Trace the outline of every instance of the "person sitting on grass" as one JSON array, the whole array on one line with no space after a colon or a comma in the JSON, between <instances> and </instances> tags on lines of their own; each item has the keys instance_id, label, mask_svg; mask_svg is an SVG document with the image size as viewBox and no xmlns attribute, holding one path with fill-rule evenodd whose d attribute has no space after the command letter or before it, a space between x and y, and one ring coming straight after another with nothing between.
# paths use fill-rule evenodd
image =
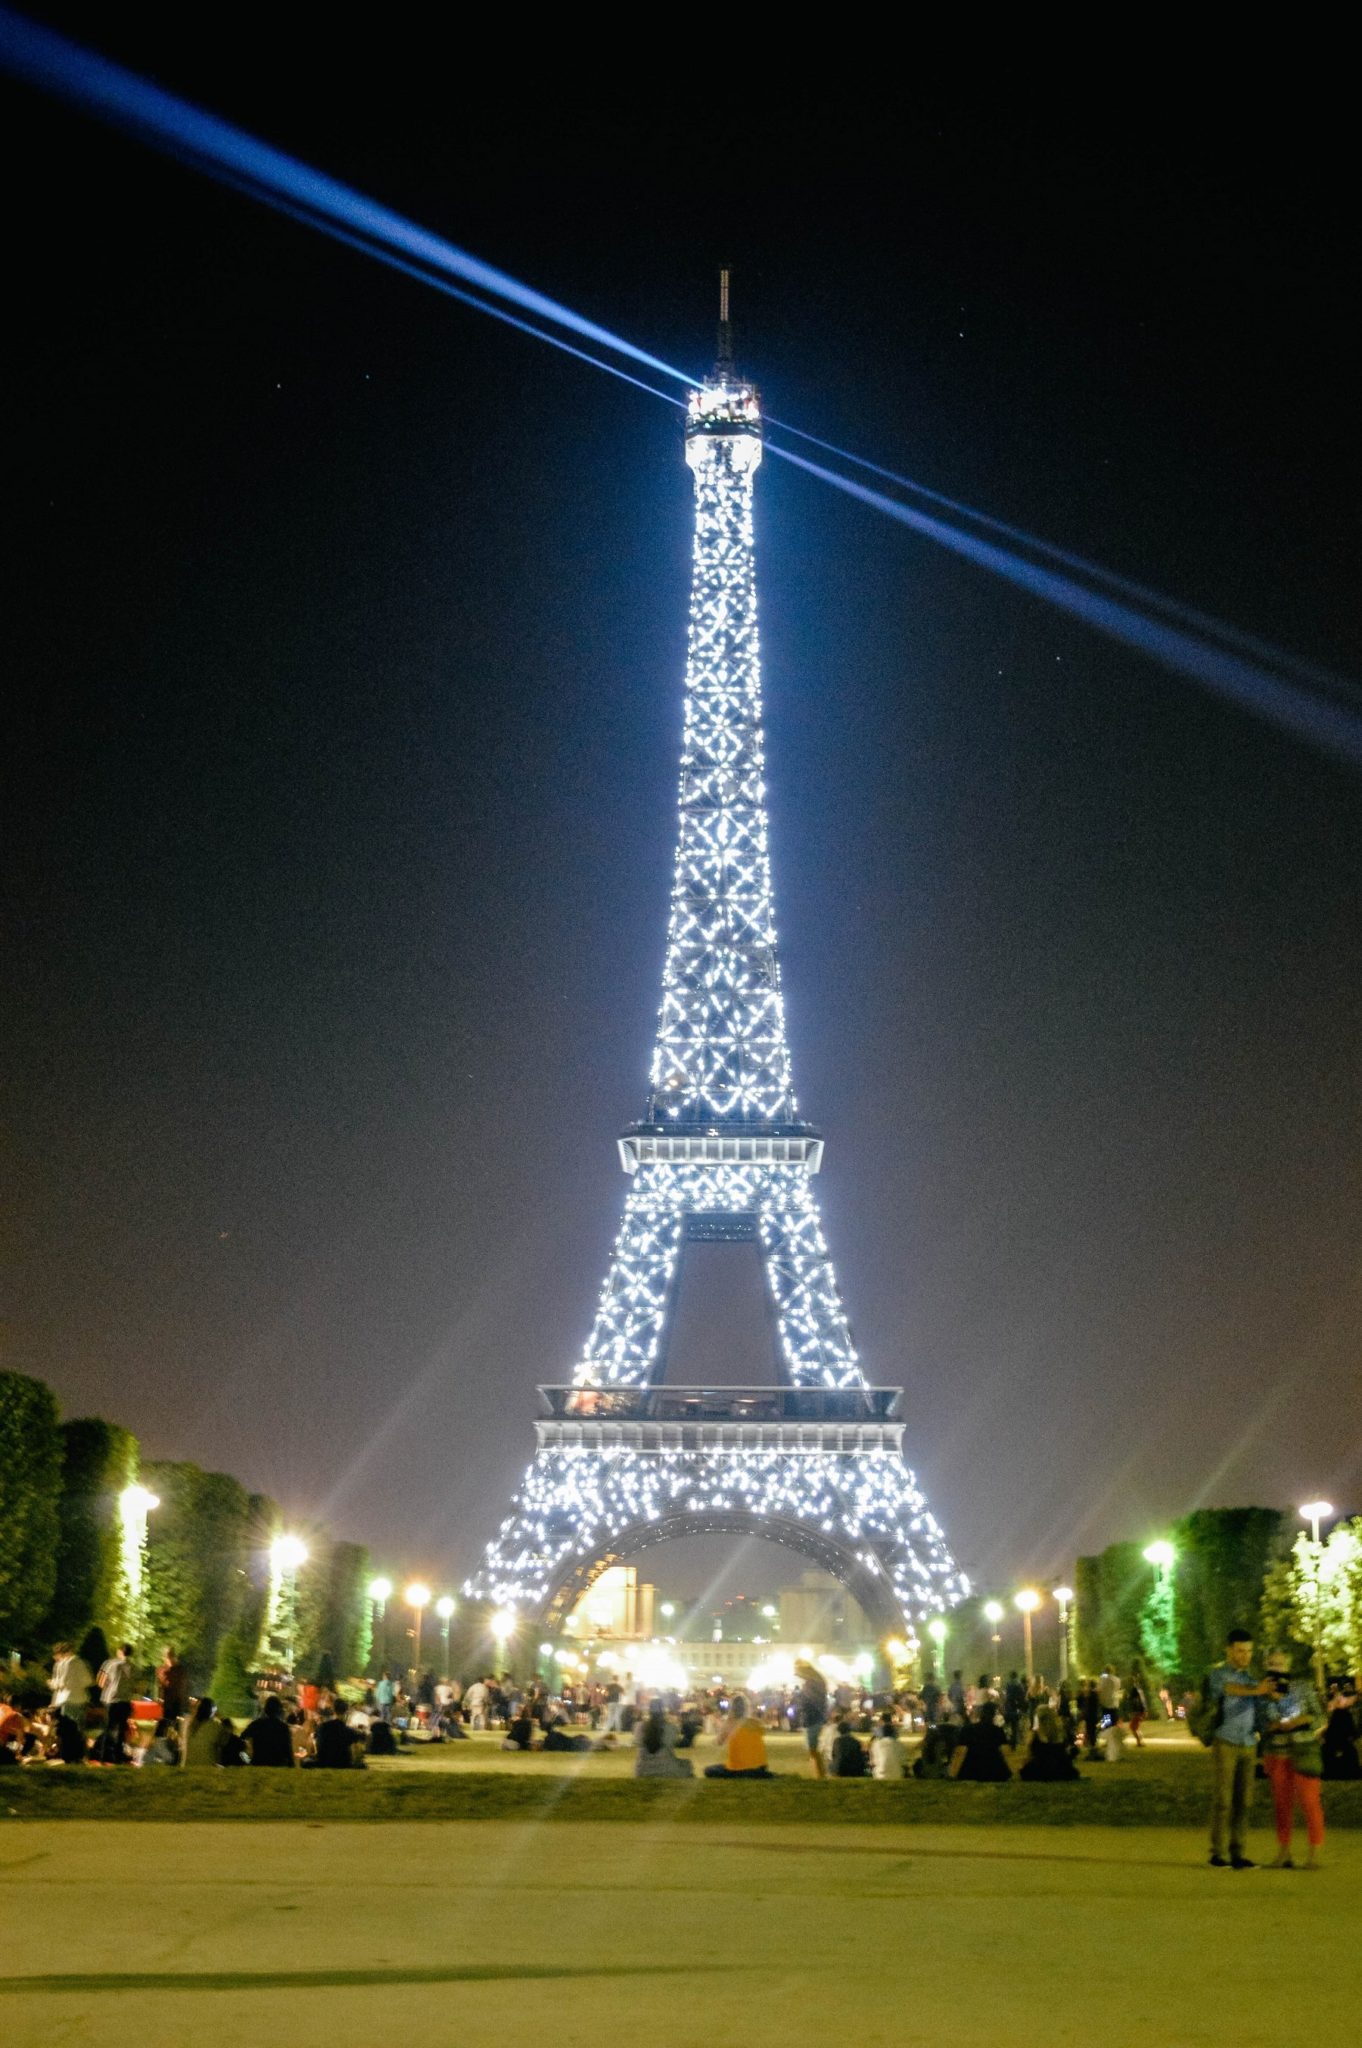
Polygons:
<instances>
[{"instance_id":1,"label":"person sitting on grass","mask_svg":"<svg viewBox=\"0 0 1362 2048\"><path fill-rule=\"evenodd\" d=\"M727 1719L718 1732L717 1738L724 1750L724 1762L706 1767L704 1775L708 1778L770 1778L764 1733L759 1723L748 1714L747 1701L743 1694L734 1694Z\"/></svg>"},{"instance_id":2,"label":"person sitting on grass","mask_svg":"<svg viewBox=\"0 0 1362 2048\"><path fill-rule=\"evenodd\" d=\"M394 1734L392 1727L387 1721L376 1717L371 1722L367 1732L366 1751L368 1756L383 1757L401 1756L405 1753Z\"/></svg>"},{"instance_id":3,"label":"person sitting on grass","mask_svg":"<svg viewBox=\"0 0 1362 2048\"><path fill-rule=\"evenodd\" d=\"M336 1769L363 1768L363 1759L355 1754L356 1743L363 1740L362 1735L337 1716L333 1704L322 1707L312 1740L313 1755L303 1758L301 1767Z\"/></svg>"},{"instance_id":4,"label":"person sitting on grass","mask_svg":"<svg viewBox=\"0 0 1362 2048\"><path fill-rule=\"evenodd\" d=\"M242 1735L237 1732L231 1719L225 1716L220 1718L222 1733L222 1750L219 1762L225 1767L244 1765L249 1761L245 1743Z\"/></svg>"},{"instance_id":5,"label":"person sitting on grass","mask_svg":"<svg viewBox=\"0 0 1362 2048\"><path fill-rule=\"evenodd\" d=\"M999 1782L1011 1779L1012 1773L1005 1756L1005 1733L996 1703L985 1700L978 1710L978 1717L959 1730L959 1742L950 1761L949 1776L955 1779L980 1782Z\"/></svg>"},{"instance_id":6,"label":"person sitting on grass","mask_svg":"<svg viewBox=\"0 0 1362 2048\"><path fill-rule=\"evenodd\" d=\"M867 1761L865 1748L852 1732L850 1722L845 1718L838 1722L829 1760L829 1774L834 1777L863 1778L867 1775Z\"/></svg>"},{"instance_id":7,"label":"person sitting on grass","mask_svg":"<svg viewBox=\"0 0 1362 2048\"><path fill-rule=\"evenodd\" d=\"M665 1714L661 1701L654 1700L646 1714L637 1721L634 1734L636 1750L634 1776L641 1778L691 1779L694 1774L691 1759L676 1755L678 1730Z\"/></svg>"},{"instance_id":8,"label":"person sitting on grass","mask_svg":"<svg viewBox=\"0 0 1362 2048\"><path fill-rule=\"evenodd\" d=\"M887 1711L882 1715L870 1746L871 1773L875 1779L898 1780L904 1776L906 1766L904 1750L900 1742L892 1713Z\"/></svg>"},{"instance_id":9,"label":"person sitting on grass","mask_svg":"<svg viewBox=\"0 0 1362 2048\"><path fill-rule=\"evenodd\" d=\"M1047 1706L1039 1710L1027 1757L1018 1774L1026 1782L1055 1782L1080 1780L1080 1774L1072 1761L1059 1718L1053 1709Z\"/></svg>"},{"instance_id":10,"label":"person sitting on grass","mask_svg":"<svg viewBox=\"0 0 1362 2048\"><path fill-rule=\"evenodd\" d=\"M522 1703L507 1726L506 1735L500 1746L503 1751L527 1752L531 1749L535 1725L527 1705Z\"/></svg>"},{"instance_id":11,"label":"person sitting on grass","mask_svg":"<svg viewBox=\"0 0 1362 2048\"><path fill-rule=\"evenodd\" d=\"M246 1726L243 1739L254 1767L294 1767L294 1757L292 1739L284 1719L282 1703L277 1695L269 1695L265 1700L261 1714Z\"/></svg>"},{"instance_id":12,"label":"person sitting on grass","mask_svg":"<svg viewBox=\"0 0 1362 2048\"><path fill-rule=\"evenodd\" d=\"M222 1761L224 1738L223 1724L215 1719L215 1703L210 1696L205 1695L198 1700L186 1728L182 1759L183 1766L197 1768L218 1766Z\"/></svg>"}]
</instances>

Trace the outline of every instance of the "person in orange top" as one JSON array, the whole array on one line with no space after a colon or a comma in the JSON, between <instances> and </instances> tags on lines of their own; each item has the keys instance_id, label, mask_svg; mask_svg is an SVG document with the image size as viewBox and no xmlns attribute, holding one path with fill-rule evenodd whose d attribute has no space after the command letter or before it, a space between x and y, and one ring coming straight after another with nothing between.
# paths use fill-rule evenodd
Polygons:
<instances>
[{"instance_id":1,"label":"person in orange top","mask_svg":"<svg viewBox=\"0 0 1362 2048\"><path fill-rule=\"evenodd\" d=\"M724 1750L724 1762L707 1767L704 1774L707 1778L770 1778L764 1733L759 1723L749 1716L745 1696L738 1694L732 1698L728 1718L718 1734Z\"/></svg>"}]
</instances>

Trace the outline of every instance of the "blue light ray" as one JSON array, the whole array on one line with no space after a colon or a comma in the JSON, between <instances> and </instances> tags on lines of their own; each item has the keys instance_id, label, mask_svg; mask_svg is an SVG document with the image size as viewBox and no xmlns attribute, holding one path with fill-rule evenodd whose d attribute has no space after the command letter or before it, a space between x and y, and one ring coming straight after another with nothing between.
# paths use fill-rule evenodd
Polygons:
<instances>
[{"instance_id":1,"label":"blue light ray","mask_svg":"<svg viewBox=\"0 0 1362 2048\"><path fill-rule=\"evenodd\" d=\"M451 277L651 370L690 387L696 379L404 218L396 212L205 111L192 106L124 68L0 6L0 60L14 75L173 153L176 157L317 225L330 225L411 259L436 274Z\"/></svg>"},{"instance_id":2,"label":"blue light ray","mask_svg":"<svg viewBox=\"0 0 1362 2048\"><path fill-rule=\"evenodd\" d=\"M1362 718L1341 704L1308 695L1287 679L1162 620L1145 617L1123 602L1086 587L1069 577L1024 560L1002 548L774 444L768 452L1079 619L1177 673L1194 678L1224 698L1356 764L1362 765Z\"/></svg>"},{"instance_id":3,"label":"blue light ray","mask_svg":"<svg viewBox=\"0 0 1362 2048\"><path fill-rule=\"evenodd\" d=\"M700 381L330 177L0 5L0 63L17 76L149 142L206 174L461 302L674 406L683 401L492 302L497 298L691 388ZM1250 635L783 421L768 423L1073 573L1061 576L768 441L770 452L1152 658L1317 745L1356 763L1362 756L1362 694L1345 678L1281 652Z\"/></svg>"},{"instance_id":4,"label":"blue light ray","mask_svg":"<svg viewBox=\"0 0 1362 2048\"><path fill-rule=\"evenodd\" d=\"M1362 706L1362 693L1349 679L1279 649L1249 633L966 504L797 427L767 415L766 424L884 480L991 533L995 533L1130 600L1250 656L1254 660Z\"/></svg>"}]
</instances>

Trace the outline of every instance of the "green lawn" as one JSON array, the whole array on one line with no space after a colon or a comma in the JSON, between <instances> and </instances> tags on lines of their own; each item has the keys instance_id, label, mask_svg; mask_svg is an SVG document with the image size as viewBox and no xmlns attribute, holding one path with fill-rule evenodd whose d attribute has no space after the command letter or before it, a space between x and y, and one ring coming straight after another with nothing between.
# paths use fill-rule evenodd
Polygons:
<instances>
[{"instance_id":1,"label":"green lawn","mask_svg":"<svg viewBox=\"0 0 1362 2048\"><path fill-rule=\"evenodd\" d=\"M654 1819L713 1827L731 1820L781 1826L855 1821L869 1825L1194 1826L1202 1823L1207 1799L1206 1754L1185 1738L1153 1742L1116 1764L1088 1766L1080 1784L1051 1786L814 1781L799 1737L772 1738L773 1783L662 1783L634 1780L631 1749L600 1755L504 1754L494 1736L477 1736L465 1743L416 1748L401 1759L372 1764L364 1773L133 1770L44 1768L7 1772L0 1782L0 1824L7 1818L182 1820L498 1820L523 1819L556 1823ZM1326 1809L1334 1828L1362 1827L1361 1783L1325 1787ZM704 1743L694 1752L698 1770L716 1754Z\"/></svg>"},{"instance_id":2,"label":"green lawn","mask_svg":"<svg viewBox=\"0 0 1362 2048\"><path fill-rule=\"evenodd\" d=\"M495 2044L495 2048L591 2048L634 2039L668 2048L835 2042L862 2048L1222 2048L1282 2048L1355 2034L1356 1934L1362 1902L1362 1842L1349 1833L1330 1841L1321 1873L1210 1872L1199 1831L1018 1826L993 1830L836 1824L752 1826L750 1810L762 1788L708 1786L693 1796L713 1811L707 1831L648 1820L632 1827L497 1821L375 1829L344 1822L145 1825L18 1818L0 1829L0 2039L7 2048L82 2048L121 2038L248 2048L271 2042ZM878 1799L890 1787L809 1787L812 1793ZM454 1791L474 1778L429 1770L422 1781Z\"/></svg>"}]
</instances>

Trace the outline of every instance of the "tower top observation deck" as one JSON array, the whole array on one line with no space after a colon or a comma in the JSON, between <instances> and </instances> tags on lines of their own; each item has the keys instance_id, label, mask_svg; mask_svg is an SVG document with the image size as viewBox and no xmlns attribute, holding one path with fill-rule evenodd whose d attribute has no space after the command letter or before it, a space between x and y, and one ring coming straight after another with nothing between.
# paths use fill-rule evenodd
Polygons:
<instances>
[{"instance_id":1,"label":"tower top observation deck","mask_svg":"<svg viewBox=\"0 0 1362 2048\"><path fill-rule=\"evenodd\" d=\"M718 355L711 377L698 389L690 391L687 401L686 459L695 471L712 459L716 444L726 444L733 469L748 475L759 465L762 453L760 395L755 386L739 376L734 362L729 304L729 271L721 271Z\"/></svg>"}]
</instances>

